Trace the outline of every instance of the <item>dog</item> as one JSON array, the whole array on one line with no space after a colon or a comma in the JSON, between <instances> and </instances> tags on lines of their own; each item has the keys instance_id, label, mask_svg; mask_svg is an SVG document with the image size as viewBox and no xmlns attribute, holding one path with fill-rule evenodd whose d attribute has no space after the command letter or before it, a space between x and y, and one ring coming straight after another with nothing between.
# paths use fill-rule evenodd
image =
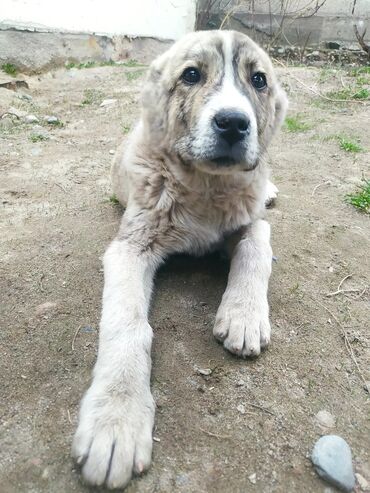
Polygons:
<instances>
[{"instance_id":1,"label":"dog","mask_svg":"<svg viewBox=\"0 0 370 493\"><path fill-rule=\"evenodd\" d=\"M91 385L81 403L78 427L73 441L72 455L81 466L84 479L90 484L118 488L126 486L133 474L141 474L150 466L155 407L150 388L152 330L148 322L148 312L155 271L173 253L201 254L223 246L229 253L231 261L227 287L217 312L213 333L229 352L241 357L257 356L270 342L269 308L267 294L272 258L269 224L264 220L265 201L277 191L269 180L265 157L268 144L285 117L287 98L278 82L268 55L246 35L232 31L205 31L188 34L152 63L142 92L141 117L127 144L118 151L112 170L113 189L125 209L118 234L104 255L104 285L98 356Z\"/></svg>"}]
</instances>

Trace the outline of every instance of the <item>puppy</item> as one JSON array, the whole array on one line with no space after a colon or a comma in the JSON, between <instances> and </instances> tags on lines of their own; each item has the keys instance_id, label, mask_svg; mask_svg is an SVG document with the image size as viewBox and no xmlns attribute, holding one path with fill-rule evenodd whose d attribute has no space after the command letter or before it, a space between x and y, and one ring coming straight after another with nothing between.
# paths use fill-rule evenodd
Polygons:
<instances>
[{"instance_id":1,"label":"puppy","mask_svg":"<svg viewBox=\"0 0 370 493\"><path fill-rule=\"evenodd\" d=\"M150 388L152 330L148 322L148 311L155 271L171 253L201 254L224 244L230 254L231 264L227 287L217 313L213 334L229 351L240 357L257 356L270 340L269 310L267 292L271 267L270 226L263 219L266 199L271 188L264 159L266 149L272 136L283 120L287 104L286 97L278 83L270 60L266 53L245 35L231 31L195 32L187 35L152 63L142 95L141 118L123 152L119 152L113 166L113 184L116 195L126 208L118 234L104 255L105 280L98 355L91 386L82 400L77 431L73 443L73 455L82 468L82 475L88 483L112 488L125 487L132 475L141 473L150 466L155 407Z\"/></svg>"}]
</instances>

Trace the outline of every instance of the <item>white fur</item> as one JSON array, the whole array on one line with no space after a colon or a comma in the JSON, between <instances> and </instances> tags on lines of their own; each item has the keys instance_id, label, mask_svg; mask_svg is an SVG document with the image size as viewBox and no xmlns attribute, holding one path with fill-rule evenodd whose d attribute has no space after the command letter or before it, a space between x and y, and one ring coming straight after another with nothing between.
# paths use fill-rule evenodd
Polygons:
<instances>
[{"instance_id":1,"label":"white fur","mask_svg":"<svg viewBox=\"0 0 370 493\"><path fill-rule=\"evenodd\" d=\"M236 110L245 114L250 123L250 132L248 138L248 146L246 152L246 161L252 163L257 159L259 147L258 144L256 115L248 98L236 87L232 62L232 52L231 37L228 31L223 34L223 48L225 64L223 82L221 87L207 103L204 107L199 120L192 145L194 152L198 151L199 155L206 152L214 146L216 138L211 123L216 114L221 110Z\"/></svg>"},{"instance_id":2,"label":"white fur","mask_svg":"<svg viewBox=\"0 0 370 493\"><path fill-rule=\"evenodd\" d=\"M272 251L270 245L270 226L266 221L258 220L247 227L242 237L234 248L233 252L227 288L223 296L222 301L217 313L213 332L216 338L222 341L226 349L240 356L256 356L260 354L261 348L267 346L270 340L269 310L267 296L268 282L271 270Z\"/></svg>"},{"instance_id":3,"label":"white fur","mask_svg":"<svg viewBox=\"0 0 370 493\"><path fill-rule=\"evenodd\" d=\"M133 470L141 474L150 464L152 445L152 431L154 420L154 403L150 390L151 360L150 356L152 332L147 320L147 316L153 277L158 261L151 255L137 255L135 250L125 242L113 241L104 256L104 266L105 280L98 358L94 370L94 379L81 404L79 425L73 442L72 453L78 463L83 464L82 474L90 484L101 485L105 482L109 488L123 487L130 480Z\"/></svg>"}]
</instances>

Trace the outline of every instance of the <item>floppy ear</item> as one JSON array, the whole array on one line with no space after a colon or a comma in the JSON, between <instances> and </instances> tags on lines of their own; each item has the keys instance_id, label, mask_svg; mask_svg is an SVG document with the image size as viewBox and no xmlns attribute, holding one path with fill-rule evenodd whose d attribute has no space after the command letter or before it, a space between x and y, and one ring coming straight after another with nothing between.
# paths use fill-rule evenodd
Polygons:
<instances>
[{"instance_id":1,"label":"floppy ear","mask_svg":"<svg viewBox=\"0 0 370 493\"><path fill-rule=\"evenodd\" d=\"M272 124L272 129L271 138L276 131L280 128L285 118L288 107L288 100L287 96L285 92L280 85L277 85L275 95L275 113L274 120Z\"/></svg>"},{"instance_id":2,"label":"floppy ear","mask_svg":"<svg viewBox=\"0 0 370 493\"><path fill-rule=\"evenodd\" d=\"M288 106L288 100L285 92L280 86L276 81L276 83L271 100L270 107L270 113L269 120L267 124L265 129L264 134L265 145L267 146L270 142L273 136L281 126L285 118Z\"/></svg>"},{"instance_id":3,"label":"floppy ear","mask_svg":"<svg viewBox=\"0 0 370 493\"><path fill-rule=\"evenodd\" d=\"M168 57L167 51L165 53L153 61L149 69L148 73L141 95L142 115L144 124L148 125L151 132L157 133L166 129L167 125L167 108L169 96L169 90L166 83L166 69Z\"/></svg>"}]
</instances>

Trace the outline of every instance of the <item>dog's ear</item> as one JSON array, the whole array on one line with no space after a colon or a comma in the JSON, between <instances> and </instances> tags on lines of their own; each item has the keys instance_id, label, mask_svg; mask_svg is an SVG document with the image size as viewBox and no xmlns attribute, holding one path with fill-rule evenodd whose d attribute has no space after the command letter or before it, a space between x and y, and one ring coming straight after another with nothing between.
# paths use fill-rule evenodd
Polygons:
<instances>
[{"instance_id":1,"label":"dog's ear","mask_svg":"<svg viewBox=\"0 0 370 493\"><path fill-rule=\"evenodd\" d=\"M268 145L271 140L273 136L281 126L285 118L288 107L288 100L285 92L277 82L276 83L271 100L270 112L270 116L269 121L265 129L264 136L266 145Z\"/></svg>"},{"instance_id":2,"label":"dog's ear","mask_svg":"<svg viewBox=\"0 0 370 493\"><path fill-rule=\"evenodd\" d=\"M150 66L143 88L141 95L142 111L143 122L148 124L151 131L156 131L164 130L167 125L167 108L169 97L169 90L166 78L167 78L166 69L167 68L168 56L167 51L165 53L153 61Z\"/></svg>"},{"instance_id":3,"label":"dog's ear","mask_svg":"<svg viewBox=\"0 0 370 493\"><path fill-rule=\"evenodd\" d=\"M275 99L274 103L275 107L275 113L272 132L272 135L280 128L285 118L287 112L288 106L288 99L286 93L278 83L275 90Z\"/></svg>"}]
</instances>

